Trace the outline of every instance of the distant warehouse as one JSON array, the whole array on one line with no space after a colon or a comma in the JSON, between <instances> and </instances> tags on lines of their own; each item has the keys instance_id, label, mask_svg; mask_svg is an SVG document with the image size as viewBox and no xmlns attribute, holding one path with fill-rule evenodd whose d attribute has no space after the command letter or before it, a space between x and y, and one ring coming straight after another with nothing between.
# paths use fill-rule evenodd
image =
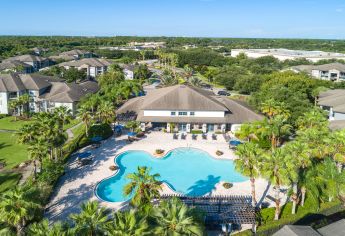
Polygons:
<instances>
[{"instance_id":1,"label":"distant warehouse","mask_svg":"<svg viewBox=\"0 0 345 236\"><path fill-rule=\"evenodd\" d=\"M317 62L321 60L330 59L340 59L345 60L345 54L339 53L328 52L318 51L307 51L299 50L279 49L232 49L231 52L231 57L235 57L242 53L246 55L251 58L257 58L267 56L272 56L276 58L281 61L287 60L291 60L304 58L308 60L313 62Z\"/></svg>"}]
</instances>

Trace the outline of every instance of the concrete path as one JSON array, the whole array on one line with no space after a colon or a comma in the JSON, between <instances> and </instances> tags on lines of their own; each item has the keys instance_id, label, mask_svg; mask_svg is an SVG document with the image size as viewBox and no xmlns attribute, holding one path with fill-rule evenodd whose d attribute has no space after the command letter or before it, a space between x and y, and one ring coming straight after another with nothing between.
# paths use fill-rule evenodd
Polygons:
<instances>
[{"instance_id":1,"label":"concrete path","mask_svg":"<svg viewBox=\"0 0 345 236\"><path fill-rule=\"evenodd\" d=\"M81 122L76 125L66 130L66 132L68 136L68 138L66 142L70 142L74 137L73 131L72 130L80 126L81 124L82 126L82 122Z\"/></svg>"}]
</instances>

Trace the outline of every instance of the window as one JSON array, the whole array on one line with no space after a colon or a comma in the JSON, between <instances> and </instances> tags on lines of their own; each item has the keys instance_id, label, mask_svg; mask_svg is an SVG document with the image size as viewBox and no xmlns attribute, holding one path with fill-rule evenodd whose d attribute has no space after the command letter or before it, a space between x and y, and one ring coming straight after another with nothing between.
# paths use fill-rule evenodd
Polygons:
<instances>
[{"instance_id":1,"label":"window","mask_svg":"<svg viewBox=\"0 0 345 236\"><path fill-rule=\"evenodd\" d=\"M187 116L187 112L178 112L178 115L181 116Z\"/></svg>"},{"instance_id":2,"label":"window","mask_svg":"<svg viewBox=\"0 0 345 236\"><path fill-rule=\"evenodd\" d=\"M190 116L194 116L195 114L195 112L190 112Z\"/></svg>"},{"instance_id":3,"label":"window","mask_svg":"<svg viewBox=\"0 0 345 236\"><path fill-rule=\"evenodd\" d=\"M171 112L171 116L175 116L176 114L176 112Z\"/></svg>"}]
</instances>

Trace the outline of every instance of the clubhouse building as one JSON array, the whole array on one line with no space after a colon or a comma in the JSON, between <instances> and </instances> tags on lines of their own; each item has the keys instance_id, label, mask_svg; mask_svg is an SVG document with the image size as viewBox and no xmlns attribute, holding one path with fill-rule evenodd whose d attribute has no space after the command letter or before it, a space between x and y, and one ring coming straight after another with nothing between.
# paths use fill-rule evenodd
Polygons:
<instances>
[{"instance_id":1,"label":"clubhouse building","mask_svg":"<svg viewBox=\"0 0 345 236\"><path fill-rule=\"evenodd\" d=\"M218 132L235 131L242 123L254 121L264 118L252 110L245 103L222 96L217 96L211 91L205 90L188 85L174 85L176 86L167 87L149 91L146 96L136 97L131 99L121 106L117 111L117 120L122 121L136 120L140 122L142 130L149 128L158 129L163 129L167 132L190 132L198 130L204 133L209 132Z\"/></svg>"}]
</instances>

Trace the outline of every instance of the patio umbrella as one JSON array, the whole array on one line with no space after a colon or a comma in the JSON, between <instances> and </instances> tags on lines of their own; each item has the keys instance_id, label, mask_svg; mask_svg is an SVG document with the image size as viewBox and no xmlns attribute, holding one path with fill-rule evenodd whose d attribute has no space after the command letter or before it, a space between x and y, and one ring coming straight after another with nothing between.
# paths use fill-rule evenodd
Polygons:
<instances>
[{"instance_id":1,"label":"patio umbrella","mask_svg":"<svg viewBox=\"0 0 345 236\"><path fill-rule=\"evenodd\" d=\"M241 144L242 144L242 142L237 140L232 140L228 143L233 146L237 146Z\"/></svg>"},{"instance_id":2,"label":"patio umbrella","mask_svg":"<svg viewBox=\"0 0 345 236\"><path fill-rule=\"evenodd\" d=\"M93 142L100 142L103 138L100 136L94 136L96 137L92 137L90 140Z\"/></svg>"},{"instance_id":3,"label":"patio umbrella","mask_svg":"<svg viewBox=\"0 0 345 236\"><path fill-rule=\"evenodd\" d=\"M81 158L86 158L91 156L91 152L80 152L82 153L78 153L78 158L83 159Z\"/></svg>"},{"instance_id":4,"label":"patio umbrella","mask_svg":"<svg viewBox=\"0 0 345 236\"><path fill-rule=\"evenodd\" d=\"M127 135L131 137L136 136L136 133L134 132L128 132Z\"/></svg>"}]
</instances>

